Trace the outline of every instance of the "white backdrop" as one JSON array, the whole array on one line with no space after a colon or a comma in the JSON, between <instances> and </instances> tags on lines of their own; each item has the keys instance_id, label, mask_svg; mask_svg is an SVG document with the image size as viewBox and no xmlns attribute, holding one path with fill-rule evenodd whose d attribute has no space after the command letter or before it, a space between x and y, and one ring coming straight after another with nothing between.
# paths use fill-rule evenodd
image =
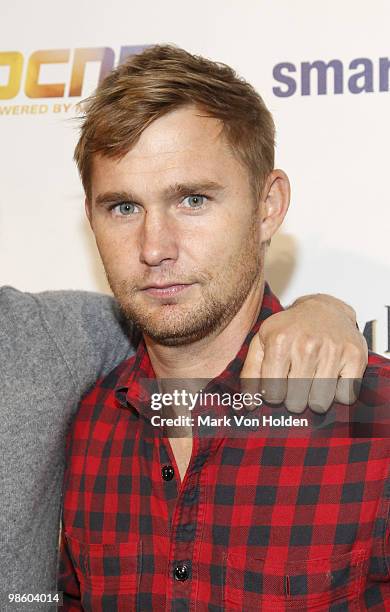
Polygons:
<instances>
[{"instance_id":1,"label":"white backdrop","mask_svg":"<svg viewBox=\"0 0 390 612\"><path fill-rule=\"evenodd\" d=\"M0 284L9 284L25 290L72 288L108 291L90 231L84 218L82 190L72 158L77 132L74 120L76 104L96 87L101 62L88 62L82 82L81 97L69 95L76 49L112 49L117 63L122 47L172 42L191 51L231 65L257 88L272 111L277 125L277 164L289 174L294 194L287 220L273 243L269 254L268 277L274 290L285 304L300 294L320 291L332 293L355 305L361 327L374 320L373 349L385 354L389 347L388 317L390 301L389 214L390 69L390 48L389 44L390 2L379 0L293 0L200 0L196 2L145 0L139 3L117 0L111 2L72 0L59 4L45 0L0 4L0 134L1 138L0 191ZM42 51L39 73L34 79L34 59L37 51ZM81 71L76 69L73 75L81 77ZM326 71L326 63L335 60Z\"/></svg>"}]
</instances>

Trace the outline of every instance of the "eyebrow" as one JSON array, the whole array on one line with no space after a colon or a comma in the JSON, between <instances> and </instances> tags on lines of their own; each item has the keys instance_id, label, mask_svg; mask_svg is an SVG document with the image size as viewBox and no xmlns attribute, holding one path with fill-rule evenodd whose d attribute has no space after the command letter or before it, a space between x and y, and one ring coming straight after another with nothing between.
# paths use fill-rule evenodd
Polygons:
<instances>
[{"instance_id":1,"label":"eyebrow","mask_svg":"<svg viewBox=\"0 0 390 612\"><path fill-rule=\"evenodd\" d=\"M214 181L207 180L199 182L175 183L162 191L164 199L171 200L177 197L192 194L199 194L205 191L215 193L225 190L224 186ZM137 196L129 191L112 191L98 194L95 200L96 204L100 205L108 203L126 201L137 202Z\"/></svg>"}]
</instances>

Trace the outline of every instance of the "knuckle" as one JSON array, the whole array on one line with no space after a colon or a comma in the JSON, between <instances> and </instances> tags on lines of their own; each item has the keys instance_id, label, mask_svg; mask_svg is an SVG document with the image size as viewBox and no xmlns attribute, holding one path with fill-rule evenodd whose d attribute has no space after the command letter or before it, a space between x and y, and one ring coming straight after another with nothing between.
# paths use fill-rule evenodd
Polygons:
<instances>
[{"instance_id":1,"label":"knuckle","mask_svg":"<svg viewBox=\"0 0 390 612\"><path fill-rule=\"evenodd\" d=\"M306 337L303 341L303 350L304 354L310 356L318 352L320 348L321 344L318 340L318 339L312 336L308 337Z\"/></svg>"},{"instance_id":2,"label":"knuckle","mask_svg":"<svg viewBox=\"0 0 390 612\"><path fill-rule=\"evenodd\" d=\"M322 361L326 364L336 364L342 362L343 348L340 344L330 339L327 339L321 344L321 348L318 352L319 361Z\"/></svg>"},{"instance_id":3,"label":"knuckle","mask_svg":"<svg viewBox=\"0 0 390 612\"><path fill-rule=\"evenodd\" d=\"M279 356L285 353L289 345L288 337L287 334L279 332L273 339L270 348L274 358Z\"/></svg>"},{"instance_id":4,"label":"knuckle","mask_svg":"<svg viewBox=\"0 0 390 612\"><path fill-rule=\"evenodd\" d=\"M279 331L275 336L273 340L275 347L284 347L288 341L288 334L284 332Z\"/></svg>"},{"instance_id":5,"label":"knuckle","mask_svg":"<svg viewBox=\"0 0 390 612\"><path fill-rule=\"evenodd\" d=\"M341 345L337 342L332 339L328 339L323 343L323 347L329 356L334 359L341 355L342 349Z\"/></svg>"},{"instance_id":6,"label":"knuckle","mask_svg":"<svg viewBox=\"0 0 390 612\"><path fill-rule=\"evenodd\" d=\"M359 345L350 342L346 345L344 353L347 359L352 362L357 364L361 364L365 358L365 352L364 348L360 343Z\"/></svg>"}]
</instances>

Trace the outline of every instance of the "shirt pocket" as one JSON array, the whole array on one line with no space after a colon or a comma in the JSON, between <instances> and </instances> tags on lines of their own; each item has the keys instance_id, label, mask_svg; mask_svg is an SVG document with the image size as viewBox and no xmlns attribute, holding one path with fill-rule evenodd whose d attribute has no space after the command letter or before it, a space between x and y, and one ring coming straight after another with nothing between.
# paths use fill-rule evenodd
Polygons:
<instances>
[{"instance_id":1,"label":"shirt pocket","mask_svg":"<svg viewBox=\"0 0 390 612\"><path fill-rule=\"evenodd\" d=\"M69 549L80 585L81 595L81 601L84 610L96 611L101 610L129 611L136 608L136 597L139 586L142 557L141 541L136 541L111 544L98 544L81 542L66 534Z\"/></svg>"},{"instance_id":2,"label":"shirt pocket","mask_svg":"<svg viewBox=\"0 0 390 612\"><path fill-rule=\"evenodd\" d=\"M362 572L366 554L363 549L332 558L321 558L303 561L280 563L230 552L225 555L225 567L224 610L229 611L238 610L242 612L296 610L334 610L348 609L349 612L360 610L358 601L361 588Z\"/></svg>"}]
</instances>

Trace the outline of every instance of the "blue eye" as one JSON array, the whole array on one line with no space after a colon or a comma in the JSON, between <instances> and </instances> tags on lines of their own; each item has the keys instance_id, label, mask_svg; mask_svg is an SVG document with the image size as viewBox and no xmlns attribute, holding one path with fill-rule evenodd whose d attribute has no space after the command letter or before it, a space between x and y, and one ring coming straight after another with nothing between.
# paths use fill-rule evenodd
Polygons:
<instances>
[{"instance_id":1,"label":"blue eye","mask_svg":"<svg viewBox=\"0 0 390 612\"><path fill-rule=\"evenodd\" d=\"M195 194L193 195L185 197L183 201L184 203L187 199L189 204L188 208L196 209L202 207L204 203L205 198L206 197L200 194Z\"/></svg>"},{"instance_id":2,"label":"blue eye","mask_svg":"<svg viewBox=\"0 0 390 612\"><path fill-rule=\"evenodd\" d=\"M114 206L114 211L119 215L124 216L128 216L134 214L136 208L135 204L134 204L130 202L123 202Z\"/></svg>"}]
</instances>

